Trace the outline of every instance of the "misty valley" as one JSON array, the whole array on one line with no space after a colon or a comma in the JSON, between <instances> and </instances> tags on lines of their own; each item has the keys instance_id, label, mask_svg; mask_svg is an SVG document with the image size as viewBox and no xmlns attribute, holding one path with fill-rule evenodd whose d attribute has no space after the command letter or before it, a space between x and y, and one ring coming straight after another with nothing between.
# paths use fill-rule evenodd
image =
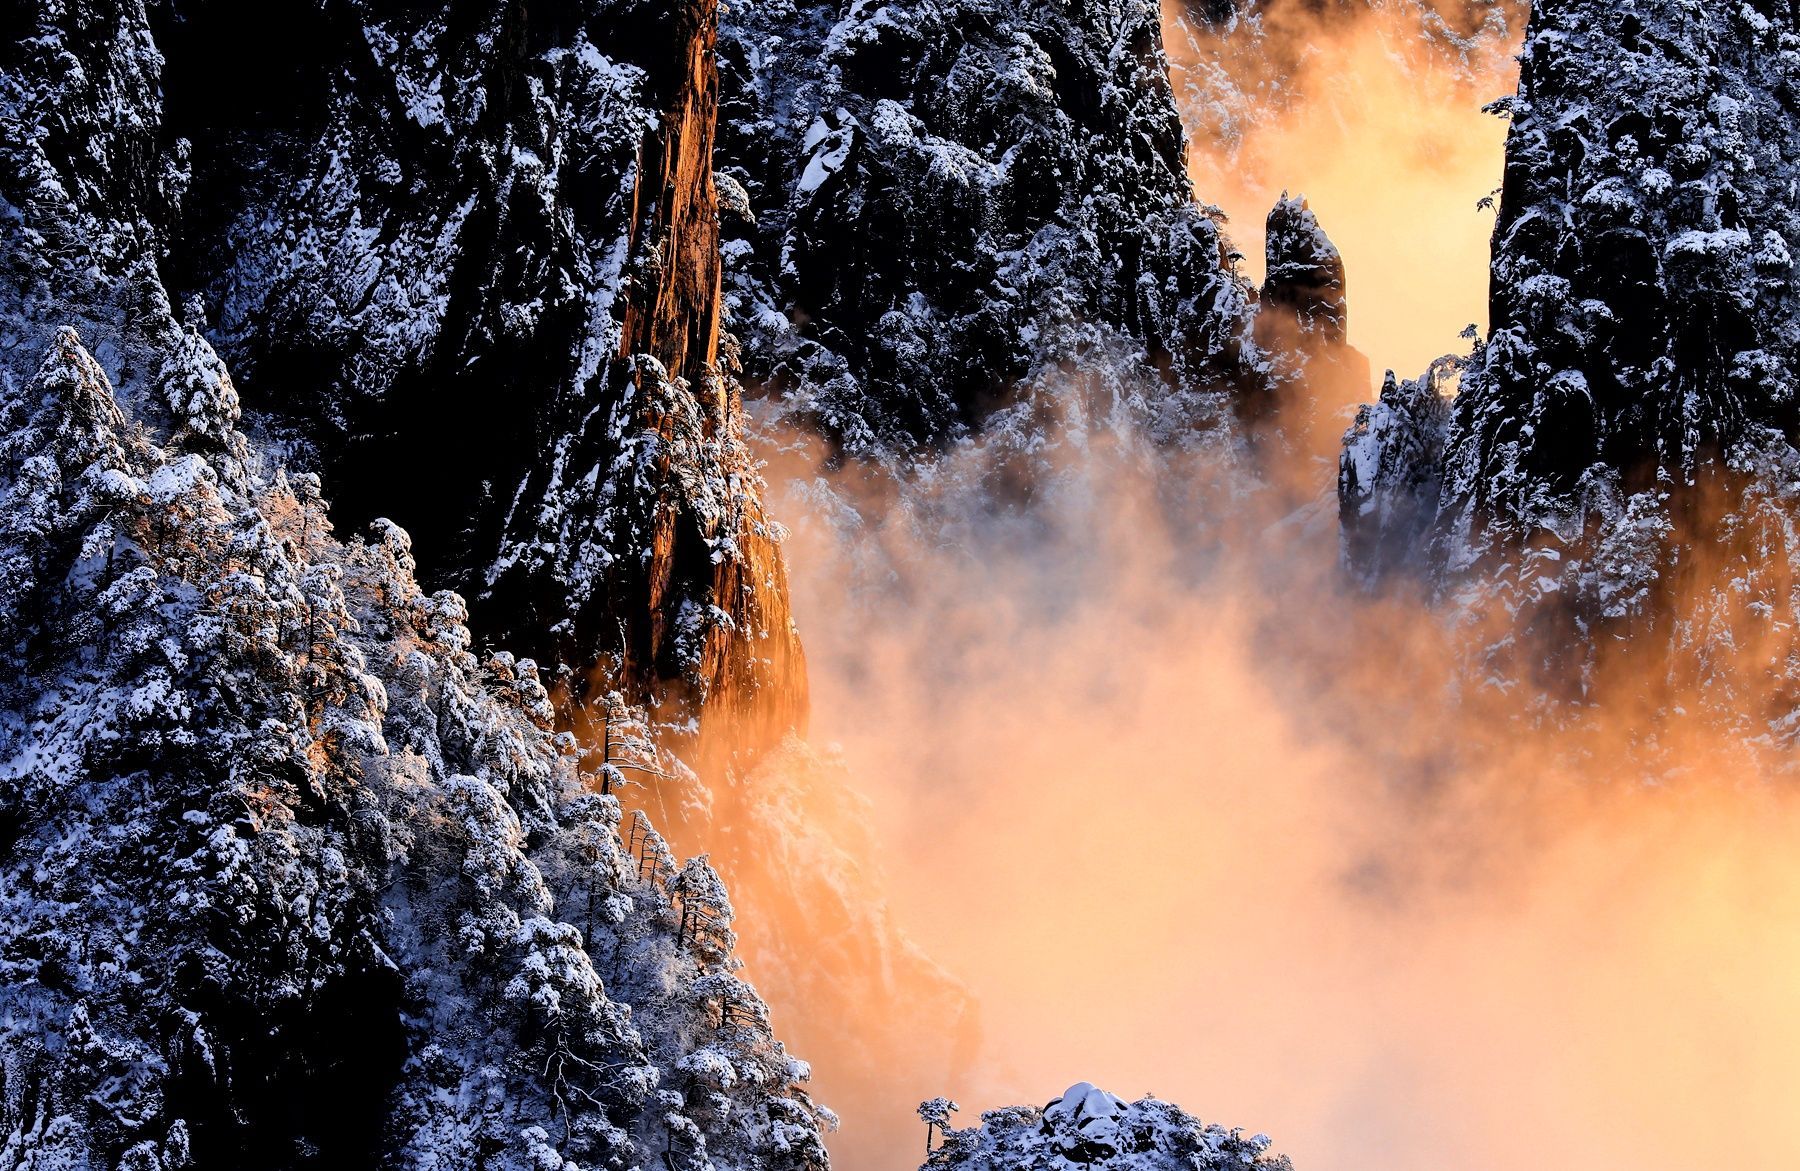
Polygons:
<instances>
[{"instance_id":1,"label":"misty valley","mask_svg":"<svg viewBox=\"0 0 1800 1171\"><path fill-rule=\"evenodd\" d=\"M438 6L371 0L38 0L7 5L0 85L0 1171L911 1171L1440 1171L1769 1169L1799 1166L1800 745L1800 10L1783 0L465 0Z\"/></svg>"}]
</instances>

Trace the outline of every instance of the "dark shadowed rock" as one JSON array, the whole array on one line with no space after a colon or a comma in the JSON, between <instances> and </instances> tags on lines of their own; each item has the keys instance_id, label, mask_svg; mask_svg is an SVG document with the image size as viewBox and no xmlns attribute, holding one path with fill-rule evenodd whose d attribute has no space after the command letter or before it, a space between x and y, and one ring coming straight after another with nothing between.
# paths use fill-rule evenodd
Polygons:
<instances>
[{"instance_id":1,"label":"dark shadowed rock","mask_svg":"<svg viewBox=\"0 0 1800 1171\"><path fill-rule=\"evenodd\" d=\"M1369 360L1348 343L1349 291L1343 259L1303 197L1284 195L1268 214L1265 241L1266 272L1256 316L1255 337L1272 366L1272 393L1265 398L1246 398L1244 414L1256 424L1271 431L1281 443L1305 457L1335 457L1347 407L1366 398L1370 382Z\"/></svg>"},{"instance_id":2,"label":"dark shadowed rock","mask_svg":"<svg viewBox=\"0 0 1800 1171\"><path fill-rule=\"evenodd\" d=\"M1171 397L1190 396L1190 429L1218 422L1208 392L1261 383L1249 335L1250 299L1229 271L1218 226L1193 204L1185 170L1183 136L1165 71L1158 6L1148 0L1111 0L1085 5L949 0L875 6L837 2L753 3L732 6L723 31L724 101L719 166L742 182L756 211L756 226L734 230L727 244L727 288L735 325L745 340L747 382L854 454L900 454L971 433L1045 367L1091 361L1115 339Z\"/></svg>"},{"instance_id":3,"label":"dark shadowed rock","mask_svg":"<svg viewBox=\"0 0 1800 1171\"><path fill-rule=\"evenodd\" d=\"M39 13L37 36L8 45L2 213L9 219L0 315L22 380L51 322L81 325L122 392L152 425L172 426L156 371L184 326L199 329L230 365L255 427L315 464L346 522L390 515L416 531L425 579L469 596L479 630L585 679L604 660L632 694L682 719L709 696L759 743L803 718L804 673L786 605L777 531L762 514L756 471L739 438L737 393L718 365L718 246L710 156L716 98L711 0L654 5L598 0L553 9L494 0L446 11L357 0L289 0L251 20L235 3L196 2L56 6Z\"/></svg>"},{"instance_id":4,"label":"dark shadowed rock","mask_svg":"<svg viewBox=\"0 0 1800 1171\"><path fill-rule=\"evenodd\" d=\"M1531 15L1518 95L1499 106L1512 120L1493 252L1489 335L1469 360L1443 436L1441 469L1424 462L1438 443L1433 414L1390 395L1348 438L1342 498L1349 560L1365 576L1407 562L1441 593L1458 599L1478 637L1479 678L1524 679L1548 694L1587 699L1611 676L1637 695L1652 686L1693 697L1685 709L1741 727L1792 733L1791 681L1793 638L1791 507L1800 421L1796 390L1800 313L1792 269L1800 222L1791 194L1800 166L1800 127L1791 115L1800 96L1800 16L1786 3L1728 5L1543 4ZM1411 558L1397 557L1396 540L1417 529ZM1437 484L1442 487L1429 524L1416 523Z\"/></svg>"},{"instance_id":5,"label":"dark shadowed rock","mask_svg":"<svg viewBox=\"0 0 1800 1171\"><path fill-rule=\"evenodd\" d=\"M1324 344L1343 344L1347 341L1348 317L1344 263L1341 255L1326 235L1303 197L1291 198L1285 194L1268 215L1265 235L1266 275L1261 291L1264 308L1286 310L1304 334Z\"/></svg>"}]
</instances>

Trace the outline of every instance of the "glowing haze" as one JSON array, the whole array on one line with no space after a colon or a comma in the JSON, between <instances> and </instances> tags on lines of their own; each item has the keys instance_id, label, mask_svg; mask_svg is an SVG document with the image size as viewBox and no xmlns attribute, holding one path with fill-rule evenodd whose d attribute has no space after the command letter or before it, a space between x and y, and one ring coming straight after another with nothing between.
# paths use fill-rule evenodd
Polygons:
<instances>
[{"instance_id":1,"label":"glowing haze","mask_svg":"<svg viewBox=\"0 0 1800 1171\"><path fill-rule=\"evenodd\" d=\"M850 589L867 546L806 524L797 537L798 611L811 640L817 741L838 740L869 811L895 914L929 953L977 992L985 1043L974 1065L939 1074L897 1060L886 1072L887 1105L853 1085L835 1149L845 1167L889 1171L918 1165L913 1103L940 1092L975 1110L1046 1098L1081 1079L1133 1096L1152 1091L1212 1120L1269 1132L1303 1171L1510 1171L1554 1165L1608 1171L1680 1171L1717 1162L1772 1170L1800 1165L1800 1123L1787 1094L1800 1080L1800 1006L1790 987L1800 952L1800 808L1722 739L1693 738L1659 760L1653 786L1639 746L1661 729L1625 680L1578 731L1534 731L1523 706L1469 687L1458 700L1455 644L1413 604L1352 598L1337 586L1329 513L1279 520L1236 501L1242 529L1216 533L1229 553L1166 522L1167 478L1112 464L1092 446L1033 517L952 523L961 547L911 539L896 515L879 539L894 571L872 599ZM870 1038L893 1021L848 1019L805 1037L827 1102L848 1056L869 1067Z\"/></svg>"},{"instance_id":2,"label":"glowing haze","mask_svg":"<svg viewBox=\"0 0 1800 1171\"><path fill-rule=\"evenodd\" d=\"M1731 739L1665 727L1676 694L1641 703L1638 677L1603 678L1585 719L1548 731L1525 695L1479 687L1450 632L1412 599L1351 596L1337 577L1335 510L1322 481L1317 504L1289 517L1242 488L1228 453L1177 460L1092 433L1036 448L1043 488L1026 512L987 496L988 454L966 449L898 494L804 465L775 472L815 694L814 743L838 742L848 772L751 779L796 832L832 837L851 901L890 899L892 917L979 997L982 1044L918 955L855 945L841 920L737 886L750 968L844 1124L833 1151L850 1171L917 1167L924 1137L911 1106L940 1093L978 1109L1044 1100L1077 1079L1174 1100L1208 1119L1270 1132L1302 1171L1518 1171L1545 1166L1631 1171L1800 1167L1800 1002L1790 987L1800 952L1800 805ZM1420 41L1416 3L1272 7L1257 52L1170 35L1188 70L1221 70L1247 98L1195 134L1194 173L1201 196L1226 207L1242 251L1259 253L1262 216L1283 188L1305 193L1348 260L1352 338L1381 367L1416 373L1484 315L1488 219L1473 204L1499 182L1503 125L1477 108L1510 88L1510 28L1480 45ZM828 1019L816 1012L820 982L880 990ZM1258 77L1270 62L1294 84L1273 103ZM1489 4L1443 26L1462 34L1492 17Z\"/></svg>"},{"instance_id":3,"label":"glowing haze","mask_svg":"<svg viewBox=\"0 0 1800 1171\"><path fill-rule=\"evenodd\" d=\"M1486 329L1488 256L1494 215L1476 207L1498 184L1506 124L1481 106L1514 90L1523 19L1497 0L1475 3L1452 19L1415 0L1343 5L1281 0L1255 5L1255 16L1216 34L1188 15L1181 0L1164 0L1166 44L1190 138L1189 168L1198 196L1228 213L1230 233L1244 257L1239 271L1259 282L1263 274L1264 217L1284 191L1305 195L1345 259L1350 300L1350 342L1370 357L1376 380L1390 367L1404 377L1419 375L1434 358L1467 347L1457 336L1470 323Z\"/></svg>"}]
</instances>

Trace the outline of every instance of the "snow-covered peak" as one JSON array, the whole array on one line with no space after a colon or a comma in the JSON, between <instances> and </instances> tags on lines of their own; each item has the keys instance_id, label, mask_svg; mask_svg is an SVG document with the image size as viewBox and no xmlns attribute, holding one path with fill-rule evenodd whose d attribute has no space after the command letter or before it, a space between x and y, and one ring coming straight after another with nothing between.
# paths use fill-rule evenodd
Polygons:
<instances>
[{"instance_id":1,"label":"snow-covered peak","mask_svg":"<svg viewBox=\"0 0 1800 1171\"><path fill-rule=\"evenodd\" d=\"M1271 1153L1271 1140L1262 1134L1246 1138L1239 1131L1204 1123L1171 1104L1149 1096L1131 1103L1084 1081L1040 1109L1016 1107L984 1112L979 1126L963 1129L944 1128L944 1142L930 1154L926 1168L955 1168L976 1171L1234 1171L1246 1168L1293 1171L1287 1157Z\"/></svg>"}]
</instances>

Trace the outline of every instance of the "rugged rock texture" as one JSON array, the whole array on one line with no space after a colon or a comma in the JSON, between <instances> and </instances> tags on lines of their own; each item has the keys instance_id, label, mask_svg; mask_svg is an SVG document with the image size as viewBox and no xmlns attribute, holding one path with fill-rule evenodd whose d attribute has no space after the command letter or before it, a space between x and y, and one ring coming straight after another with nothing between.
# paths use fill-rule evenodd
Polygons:
<instances>
[{"instance_id":1,"label":"rugged rock texture","mask_svg":"<svg viewBox=\"0 0 1800 1171\"><path fill-rule=\"evenodd\" d=\"M1791 195L1800 149L1793 112L1800 97L1800 20L1786 4L1750 3L1729 6L1552 3L1533 12L1512 119L1492 271L1491 334L1470 361L1446 427L1435 410L1395 400L1380 424L1353 432L1344 465L1347 546L1360 572L1378 574L1426 514L1432 517L1412 564L1464 604L1493 677L1531 679L1553 694L1593 696L1612 664L1637 692L1695 684L1718 701L1714 715L1754 731L1791 725L1790 684L1767 685L1790 674L1793 611L1790 502L1794 470L1796 314L1792 255L1800 230Z\"/></svg>"},{"instance_id":2,"label":"rugged rock texture","mask_svg":"<svg viewBox=\"0 0 1800 1171\"><path fill-rule=\"evenodd\" d=\"M1579 5L1547 5L1534 18L1512 117L1493 268L1490 339L1464 384L1452 440L1450 506L1467 533L1484 518L1547 521L1592 467L1609 467L1634 484L1654 483L1660 470L1689 483L1704 458L1766 434L1787 435L1794 431L1795 302L1790 246L1800 232L1789 189L1800 153L1792 112L1797 90L1795 18L1785 5L1602 11Z\"/></svg>"},{"instance_id":3,"label":"rugged rock texture","mask_svg":"<svg viewBox=\"0 0 1800 1171\"><path fill-rule=\"evenodd\" d=\"M1160 388L1162 430L1172 435L1214 426L1235 387L1261 387L1261 366L1250 334L1251 296L1230 274L1217 225L1192 203L1154 0L1111 0L1085 5L948 0L886 5L752 0L729 10L721 48L725 99L719 168L742 184L756 220L734 228L727 243L728 298L746 345L746 380L853 455L897 455L969 434L1044 372L1096 363Z\"/></svg>"},{"instance_id":4,"label":"rugged rock texture","mask_svg":"<svg viewBox=\"0 0 1800 1171\"><path fill-rule=\"evenodd\" d=\"M704 858L678 868L647 825L621 840L619 806L551 724L551 703L530 661L472 655L461 599L418 589L407 535L386 521L347 545L333 537L313 477L265 476L236 425L237 397L221 365L197 334L166 360L164 379L187 387L182 428L163 446L126 421L99 366L67 329L55 336L40 374L0 399L0 995L0 1165L8 1168L467 1167L554 1169L665 1166L823 1168L819 1113L801 1087L807 1072L772 1039L760 1000L734 973L731 905ZM637 758L678 771L643 739L643 722L619 711L614 722Z\"/></svg>"},{"instance_id":5,"label":"rugged rock texture","mask_svg":"<svg viewBox=\"0 0 1800 1171\"><path fill-rule=\"evenodd\" d=\"M624 366L611 374L633 416L624 425L584 404L563 414L555 458L546 470L528 472L519 500L544 500L545 508L513 511L493 593L502 614L517 613L567 639L564 660L585 648L612 647L611 628L620 629L620 662L609 665L609 678L660 682L653 695L664 717L695 716L721 731L695 748L703 757L768 747L806 719L805 664L789 611L778 531L762 510L758 472L739 436L741 403L735 381L717 367L720 329L719 203L711 166L717 111L716 6L708 0L669 6L662 42L670 59L646 62L659 129L644 141L634 179L619 353ZM597 564L613 570L593 577L580 567ZM522 593L527 604L504 605Z\"/></svg>"},{"instance_id":6,"label":"rugged rock texture","mask_svg":"<svg viewBox=\"0 0 1800 1171\"><path fill-rule=\"evenodd\" d=\"M1374 585L1395 568L1415 564L1434 521L1440 497L1444 443L1450 412L1450 400L1443 385L1454 364L1436 367L1421 379L1401 381L1388 372L1377 403L1359 407L1354 423L1343 438L1337 486L1344 560L1365 584Z\"/></svg>"},{"instance_id":7,"label":"rugged rock texture","mask_svg":"<svg viewBox=\"0 0 1800 1171\"><path fill-rule=\"evenodd\" d=\"M669 374L703 387L716 362L719 331L720 266L718 244L718 194L711 168L718 102L716 3L671 4L670 60L654 65L649 74L659 80L658 107L661 128L644 143L634 187L630 255L641 263L627 293L620 352L655 356Z\"/></svg>"},{"instance_id":8,"label":"rugged rock texture","mask_svg":"<svg viewBox=\"0 0 1800 1171\"><path fill-rule=\"evenodd\" d=\"M1306 454L1334 455L1339 444L1340 408L1366 396L1370 374L1369 359L1348 344L1348 292L1343 257L1324 232L1304 199L1284 195L1268 215L1265 238L1266 273L1256 319L1256 336L1264 352L1272 356L1274 391L1265 407L1268 422L1279 424L1284 440Z\"/></svg>"},{"instance_id":9,"label":"rugged rock texture","mask_svg":"<svg viewBox=\"0 0 1800 1171\"><path fill-rule=\"evenodd\" d=\"M553 11L497 0L440 11L353 0L291 0L274 21L221 1L55 5L35 11L36 33L6 46L0 210L9 223L4 318L11 379L25 378L53 323L81 325L127 399L155 404L154 363L185 326L201 329L236 370L257 428L313 459L350 520L391 514L419 531L427 578L470 593L480 629L578 674L608 656L630 692L678 716L717 692L720 714L754 708L772 738L799 718L805 703L799 648L787 615L776 530L761 513L755 469L737 436L737 397L715 368L717 252L710 168L715 10L708 0L654 6L598 0Z\"/></svg>"},{"instance_id":10,"label":"rugged rock texture","mask_svg":"<svg viewBox=\"0 0 1800 1171\"><path fill-rule=\"evenodd\" d=\"M1348 312L1344 265L1341 254L1326 236L1304 198L1290 198L1286 193L1269 214L1266 229L1266 276L1261 290L1263 311L1284 310L1303 334L1327 345L1346 343Z\"/></svg>"},{"instance_id":11,"label":"rugged rock texture","mask_svg":"<svg viewBox=\"0 0 1800 1171\"><path fill-rule=\"evenodd\" d=\"M1268 1136L1242 1137L1240 1132L1201 1122L1172 1104L1147 1097L1131 1104L1087 1083L1079 1083L1042 1108L1016 1107L984 1112L979 1126L958 1130L945 1125L943 1144L931 1152L924 1168L964 1168L970 1171L1061 1171L1080 1167L1119 1171L1226 1171L1246 1167L1293 1171L1288 1158L1270 1153ZM946 1121L954 1105L940 1100L921 1106L921 1117Z\"/></svg>"}]
</instances>

